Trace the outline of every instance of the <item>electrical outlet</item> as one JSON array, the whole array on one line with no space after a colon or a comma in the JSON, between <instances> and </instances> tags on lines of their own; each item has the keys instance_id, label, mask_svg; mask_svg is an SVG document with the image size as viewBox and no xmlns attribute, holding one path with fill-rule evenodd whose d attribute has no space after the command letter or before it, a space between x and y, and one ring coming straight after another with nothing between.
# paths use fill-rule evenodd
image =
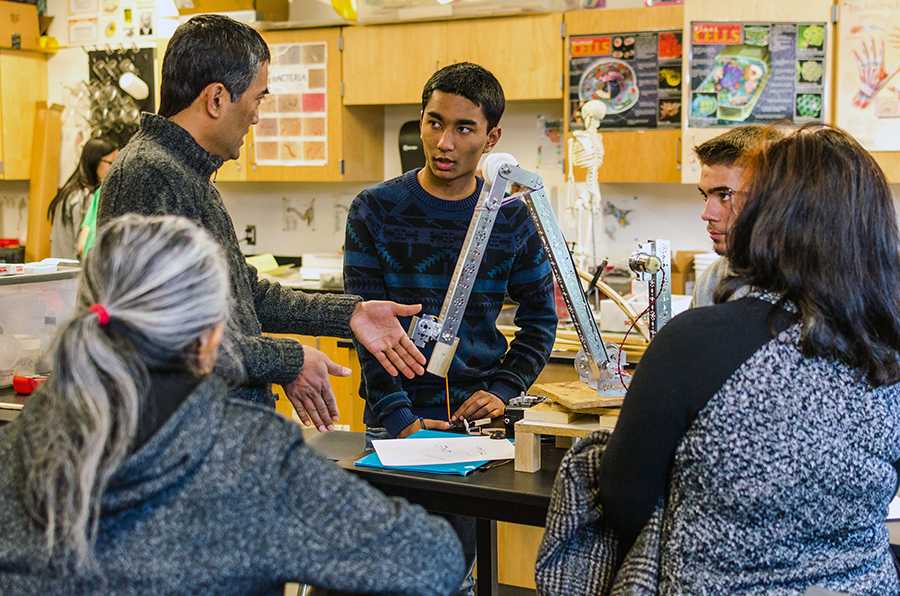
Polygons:
<instances>
[{"instance_id":1,"label":"electrical outlet","mask_svg":"<svg viewBox=\"0 0 900 596\"><path fill-rule=\"evenodd\" d=\"M255 246L257 242L256 226L251 224L245 226L245 231L244 242L249 246Z\"/></svg>"}]
</instances>

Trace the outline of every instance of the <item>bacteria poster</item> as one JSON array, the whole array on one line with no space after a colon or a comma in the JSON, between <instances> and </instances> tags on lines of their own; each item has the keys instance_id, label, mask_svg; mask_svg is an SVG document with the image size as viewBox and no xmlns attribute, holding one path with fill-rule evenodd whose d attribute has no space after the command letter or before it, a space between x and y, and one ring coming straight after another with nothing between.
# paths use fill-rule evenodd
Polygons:
<instances>
[{"instance_id":1,"label":"bacteria poster","mask_svg":"<svg viewBox=\"0 0 900 596\"><path fill-rule=\"evenodd\" d=\"M597 98L607 106L606 115L600 125L600 129L614 129L678 127L681 121L682 35L680 31L623 33L581 36L573 36L570 41L569 96L572 130L583 130L579 108L587 101Z\"/></svg>"},{"instance_id":2,"label":"bacteria poster","mask_svg":"<svg viewBox=\"0 0 900 596\"><path fill-rule=\"evenodd\" d=\"M837 104L837 124L855 136L869 151L900 151L900 0L844 0L840 5L839 33L841 42L839 46Z\"/></svg>"},{"instance_id":3,"label":"bacteria poster","mask_svg":"<svg viewBox=\"0 0 900 596\"><path fill-rule=\"evenodd\" d=\"M277 44L270 46L271 60L268 86L270 93L261 104L259 120L254 130L255 163L259 165L288 166L319 166L327 164L327 45L320 43Z\"/></svg>"},{"instance_id":4,"label":"bacteria poster","mask_svg":"<svg viewBox=\"0 0 900 596\"><path fill-rule=\"evenodd\" d=\"M823 121L826 95L826 28L824 23L700 23L691 24L690 84L691 94L689 122L691 127L717 127L756 123L792 122L798 124Z\"/></svg>"}]
</instances>

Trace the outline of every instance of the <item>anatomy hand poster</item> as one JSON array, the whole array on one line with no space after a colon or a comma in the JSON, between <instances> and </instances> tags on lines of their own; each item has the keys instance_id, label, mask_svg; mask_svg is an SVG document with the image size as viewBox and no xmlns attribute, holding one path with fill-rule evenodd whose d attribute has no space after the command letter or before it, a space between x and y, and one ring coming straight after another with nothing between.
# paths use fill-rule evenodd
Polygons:
<instances>
[{"instance_id":1,"label":"anatomy hand poster","mask_svg":"<svg viewBox=\"0 0 900 596\"><path fill-rule=\"evenodd\" d=\"M900 0L844 0L840 6L839 33L840 37L837 100L837 125L851 133L870 151L900 151Z\"/></svg>"}]
</instances>

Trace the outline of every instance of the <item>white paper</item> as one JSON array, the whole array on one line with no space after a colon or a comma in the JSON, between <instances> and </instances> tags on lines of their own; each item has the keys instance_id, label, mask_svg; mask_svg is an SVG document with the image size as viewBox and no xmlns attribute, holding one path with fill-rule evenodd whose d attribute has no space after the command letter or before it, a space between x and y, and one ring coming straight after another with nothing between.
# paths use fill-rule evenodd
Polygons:
<instances>
[{"instance_id":1,"label":"white paper","mask_svg":"<svg viewBox=\"0 0 900 596\"><path fill-rule=\"evenodd\" d=\"M374 440L373 444L382 464L386 466L414 466L457 463L488 460L513 459L515 454L514 444L505 439L498 440L487 437L459 437L461 438L400 439Z\"/></svg>"},{"instance_id":2,"label":"white paper","mask_svg":"<svg viewBox=\"0 0 900 596\"><path fill-rule=\"evenodd\" d=\"M896 520L900 519L900 497L895 496L889 504L889 508L886 520Z\"/></svg>"}]
</instances>

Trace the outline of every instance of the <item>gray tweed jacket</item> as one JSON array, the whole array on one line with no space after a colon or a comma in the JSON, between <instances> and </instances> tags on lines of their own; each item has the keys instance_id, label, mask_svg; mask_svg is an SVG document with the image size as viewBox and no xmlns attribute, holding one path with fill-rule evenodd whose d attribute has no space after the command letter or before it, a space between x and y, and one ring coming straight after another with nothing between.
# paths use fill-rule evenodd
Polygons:
<instances>
[{"instance_id":1,"label":"gray tweed jacket","mask_svg":"<svg viewBox=\"0 0 900 596\"><path fill-rule=\"evenodd\" d=\"M597 503L598 495L600 460L611 432L597 431L578 441L564 456L553 488L543 540L539 550L536 567L536 585L539 594L550 596L580 596L615 595L648 596L657 594L659 581L660 543L662 519L662 503L658 507L623 560L620 556L619 540L612 529L604 526L602 511Z\"/></svg>"}]
</instances>

